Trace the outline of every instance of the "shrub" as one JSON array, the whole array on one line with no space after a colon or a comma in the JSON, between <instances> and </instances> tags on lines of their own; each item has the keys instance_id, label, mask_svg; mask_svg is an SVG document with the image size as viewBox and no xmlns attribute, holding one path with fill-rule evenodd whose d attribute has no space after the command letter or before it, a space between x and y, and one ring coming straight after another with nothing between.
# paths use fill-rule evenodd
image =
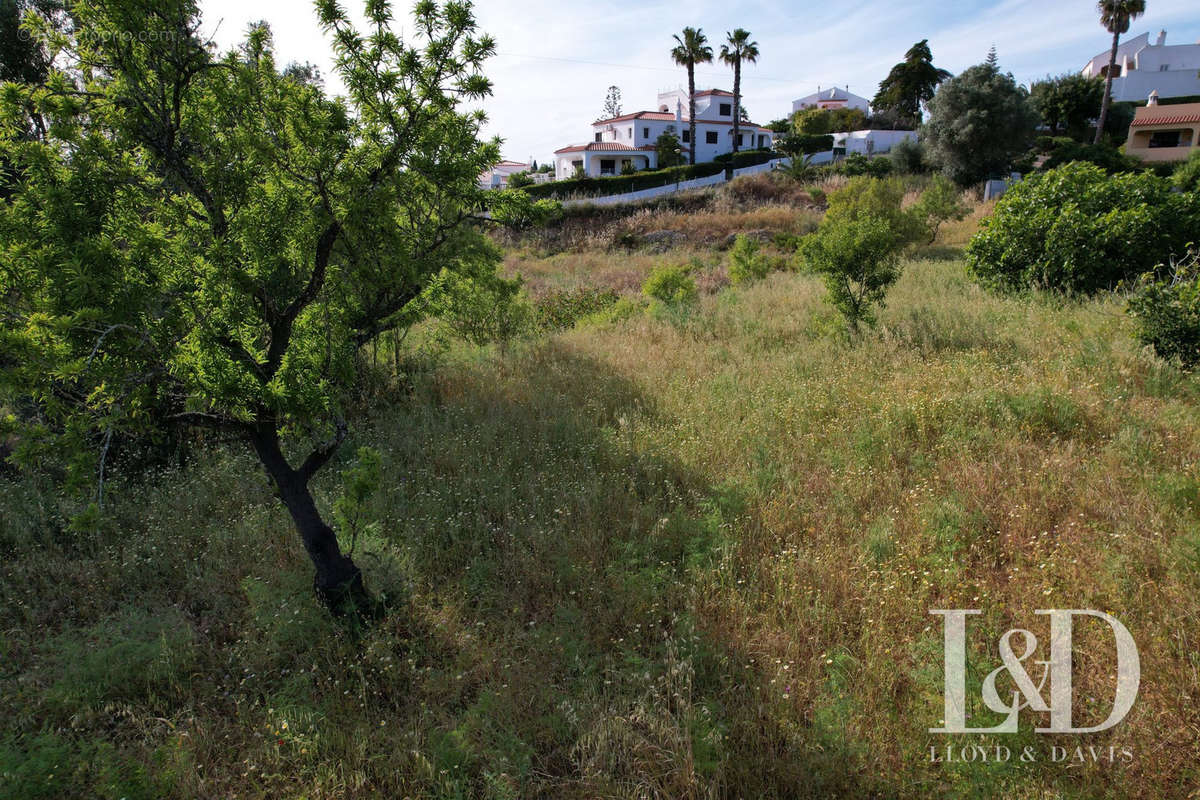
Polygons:
<instances>
[{"instance_id":1,"label":"shrub","mask_svg":"<svg viewBox=\"0 0 1200 800\"><path fill-rule=\"evenodd\" d=\"M1129 301L1128 312L1135 320L1135 334L1140 342L1153 348L1160 357L1169 360L1177 360L1186 368L1194 367L1200 360L1200 267L1197 250L1192 250L1187 258L1177 265L1168 278L1160 279L1152 275L1145 277Z\"/></svg>"},{"instance_id":2,"label":"shrub","mask_svg":"<svg viewBox=\"0 0 1200 800\"><path fill-rule=\"evenodd\" d=\"M1123 280L1132 280L1183 253L1200 226L1200 195L1173 193L1169 181L1146 173L1110 176L1093 164L1072 163L1018 182L998 203L995 214L981 223L981 230L967 246L968 267L980 282L992 288L1012 291L1035 287L1087 293L1113 287Z\"/></svg>"},{"instance_id":3,"label":"shrub","mask_svg":"<svg viewBox=\"0 0 1200 800\"><path fill-rule=\"evenodd\" d=\"M936 175L913 208L911 213L924 222L929 232L929 243L934 243L942 223L952 220L958 221L965 218L969 210L968 206L963 202L959 189L947 178L941 175Z\"/></svg>"},{"instance_id":4,"label":"shrub","mask_svg":"<svg viewBox=\"0 0 1200 800\"><path fill-rule=\"evenodd\" d=\"M1192 153L1188 160L1176 168L1172 176L1173 183L1184 192L1200 192L1200 150Z\"/></svg>"},{"instance_id":5,"label":"shrub","mask_svg":"<svg viewBox=\"0 0 1200 800\"><path fill-rule=\"evenodd\" d=\"M924 147L920 142L912 139L906 139L892 147L890 154L894 170L901 173L918 174L926 172L928 168L925 159Z\"/></svg>"},{"instance_id":6,"label":"shrub","mask_svg":"<svg viewBox=\"0 0 1200 800\"><path fill-rule=\"evenodd\" d=\"M729 278L735 285L762 279L767 275L770 269L770 262L761 252L761 248L758 242L743 235L738 235L730 252Z\"/></svg>"},{"instance_id":7,"label":"shrub","mask_svg":"<svg viewBox=\"0 0 1200 800\"><path fill-rule=\"evenodd\" d=\"M521 291L521 279L504 279L495 271L468 276L444 270L431 283L425 295L426 307L432 316L438 317L453 334L475 345L482 346L492 342L503 343L529 332L532 322L532 309Z\"/></svg>"},{"instance_id":8,"label":"shrub","mask_svg":"<svg viewBox=\"0 0 1200 800\"><path fill-rule=\"evenodd\" d=\"M668 306L675 307L688 305L698 300L699 293L695 280L691 277L689 268L685 266L665 266L655 269L643 285L643 294Z\"/></svg>"},{"instance_id":9,"label":"shrub","mask_svg":"<svg viewBox=\"0 0 1200 800\"><path fill-rule=\"evenodd\" d=\"M522 190L535 198L564 198L576 195L604 196L625 193L663 186L680 181L685 181L715 175L724 171L725 164L711 162L656 170L643 170L631 175L596 177L581 176L571 179L527 187Z\"/></svg>"},{"instance_id":10,"label":"shrub","mask_svg":"<svg viewBox=\"0 0 1200 800\"><path fill-rule=\"evenodd\" d=\"M511 175L508 180L507 185L508 189L518 189L533 185L535 182L528 172L518 172Z\"/></svg>"},{"instance_id":11,"label":"shrub","mask_svg":"<svg viewBox=\"0 0 1200 800\"><path fill-rule=\"evenodd\" d=\"M891 174L893 167L893 160L886 158L870 158L858 153L852 153L843 160L838 166L838 171L850 177L861 176L867 176L882 178Z\"/></svg>"},{"instance_id":12,"label":"shrub","mask_svg":"<svg viewBox=\"0 0 1200 800\"><path fill-rule=\"evenodd\" d=\"M1043 166L1047 170L1072 162L1085 162L1095 164L1111 174L1134 171L1140 167L1140 162L1125 155L1115 147L1106 143L1099 144L1081 143L1071 139L1059 138L1054 141L1049 157Z\"/></svg>"},{"instance_id":13,"label":"shrub","mask_svg":"<svg viewBox=\"0 0 1200 800\"><path fill-rule=\"evenodd\" d=\"M844 221L866 219L876 219L885 222L893 232L900 247L919 241L926 235L926 223L912 210L907 210L902 207L906 191L903 181L898 178L855 177L845 186L831 193L828 197L827 221Z\"/></svg>"},{"instance_id":14,"label":"shrub","mask_svg":"<svg viewBox=\"0 0 1200 800\"><path fill-rule=\"evenodd\" d=\"M610 289L601 289L593 287L583 287L573 290L551 292L536 300L534 306L538 326L546 331L565 330L571 328L582 318L604 311L617 303L619 297L618 293Z\"/></svg>"},{"instance_id":15,"label":"shrub","mask_svg":"<svg viewBox=\"0 0 1200 800\"><path fill-rule=\"evenodd\" d=\"M900 278L899 253L904 243L887 219L868 215L856 217L827 217L818 232L805 240L800 247L801 257L812 270L823 275L830 302L844 317L852 334L857 333L861 324L875 324L874 306L883 306L887 290Z\"/></svg>"}]
</instances>

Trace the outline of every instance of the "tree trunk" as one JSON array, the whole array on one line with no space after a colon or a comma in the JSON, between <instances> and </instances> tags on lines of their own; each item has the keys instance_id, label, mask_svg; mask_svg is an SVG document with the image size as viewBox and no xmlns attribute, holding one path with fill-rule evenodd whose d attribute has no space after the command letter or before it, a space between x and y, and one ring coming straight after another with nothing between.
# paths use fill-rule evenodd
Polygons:
<instances>
[{"instance_id":1,"label":"tree trunk","mask_svg":"<svg viewBox=\"0 0 1200 800\"><path fill-rule=\"evenodd\" d=\"M314 587L319 599L337 616L351 615L363 618L378 618L383 611L381 603L366 590L361 571L350 558L342 553L334 531L322 518L308 485L311 476L300 470L293 469L282 452L276 428L272 423L260 424L252 439L257 454L276 486L280 499L289 512L315 570Z\"/></svg>"},{"instance_id":2,"label":"tree trunk","mask_svg":"<svg viewBox=\"0 0 1200 800\"><path fill-rule=\"evenodd\" d=\"M741 63L739 59L734 65L735 81L734 85L733 124L733 143L732 150L735 155L739 152L740 116L740 81Z\"/></svg>"},{"instance_id":3,"label":"tree trunk","mask_svg":"<svg viewBox=\"0 0 1200 800\"><path fill-rule=\"evenodd\" d=\"M689 63L688 68L689 96L689 115L690 163L694 165L696 162L696 134L695 111L695 94L694 63Z\"/></svg>"},{"instance_id":4,"label":"tree trunk","mask_svg":"<svg viewBox=\"0 0 1200 800\"><path fill-rule=\"evenodd\" d=\"M1119 32L1114 30L1109 66L1107 72L1101 111L1093 144L1099 144L1102 138L1111 102L1111 96L1113 77L1119 45Z\"/></svg>"}]
</instances>

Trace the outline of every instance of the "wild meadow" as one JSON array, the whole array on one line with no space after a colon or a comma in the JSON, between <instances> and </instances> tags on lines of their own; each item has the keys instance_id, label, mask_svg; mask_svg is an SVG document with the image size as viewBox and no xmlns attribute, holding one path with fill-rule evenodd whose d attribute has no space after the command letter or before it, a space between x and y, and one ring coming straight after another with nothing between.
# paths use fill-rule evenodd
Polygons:
<instances>
[{"instance_id":1,"label":"wild meadow","mask_svg":"<svg viewBox=\"0 0 1200 800\"><path fill-rule=\"evenodd\" d=\"M368 447L380 454L379 480L338 534L390 611L382 621L357 627L332 618L313 595L311 568L269 480L245 445L185 440L175 463L116 472L104 521L87 534L69 529L73 502L24 472L0 479L0 797L543 798L873 797L1150 798L1193 796L1200 784L1200 395L1195 377L1158 359L1134 340L1120 294L1075 300L1047 293L990 294L968 277L960 249L989 208L943 227L935 244L911 251L874 329L850 340L818 277L796 268L785 238L813 230L823 192L748 209L709 210L716 233L759 230L782 269L757 282L729 285L728 255L700 224L644 219L550 252L536 238L509 243L506 270L524 275L531 294L588 286L621 294L620 313L593 314L571 328L479 348L448 339L430 326L371 362L349 441L313 485L320 508L332 511ZM1044 634L1038 608L1099 609L1118 617L1132 633L1141 656L1141 694L1122 725L1090 736L1036 734L1028 712L1018 735L945 737L929 733L943 718L943 632L933 609L976 608L967 650L973 690L999 662L998 636L1018 626ZM1103 625L1076 625L1075 717L1102 720L1113 694L1112 636ZM639 286L656 265L697 262L700 300L682 309L644 303ZM1032 748L1033 761L930 763L946 744ZM660 252L620 237L663 228L691 235Z\"/></svg>"}]
</instances>

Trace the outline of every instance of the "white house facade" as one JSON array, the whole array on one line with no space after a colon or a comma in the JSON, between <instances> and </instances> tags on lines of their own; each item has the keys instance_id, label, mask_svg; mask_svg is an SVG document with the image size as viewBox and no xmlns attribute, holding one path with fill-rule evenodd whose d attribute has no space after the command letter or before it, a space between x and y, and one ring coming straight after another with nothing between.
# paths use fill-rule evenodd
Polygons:
<instances>
[{"instance_id":1,"label":"white house facade","mask_svg":"<svg viewBox=\"0 0 1200 800\"><path fill-rule=\"evenodd\" d=\"M1200 95L1200 44L1166 45L1166 31L1161 31L1154 42L1150 42L1150 34L1146 33L1121 43L1118 49L1112 91L1113 100L1131 102L1144 101L1152 91L1157 91L1160 98ZM1106 77L1111 51L1107 49L1087 62L1081 73L1089 77Z\"/></svg>"},{"instance_id":2,"label":"white house facade","mask_svg":"<svg viewBox=\"0 0 1200 800\"><path fill-rule=\"evenodd\" d=\"M833 110L843 108L851 108L858 109L869 115L871 112L869 100L849 92L848 90L836 87L825 89L819 87L817 93L795 100L792 105L793 113L810 109Z\"/></svg>"},{"instance_id":3,"label":"white house facade","mask_svg":"<svg viewBox=\"0 0 1200 800\"><path fill-rule=\"evenodd\" d=\"M918 134L913 131L883 130L862 130L833 134L834 140L834 151L839 155L856 153L868 156L887 153L899 143L910 140L914 142L918 141Z\"/></svg>"},{"instance_id":4,"label":"white house facade","mask_svg":"<svg viewBox=\"0 0 1200 800\"><path fill-rule=\"evenodd\" d=\"M658 110L637 112L595 122L592 126L592 141L562 148L556 151L556 178L561 179L571 178L580 170L589 177L618 174L629 168L640 170L657 168L659 161L655 145L659 136L669 131L678 136L685 161L690 151L687 92L682 89L658 94ZM697 163L707 162L733 150L733 93L721 90L696 92ZM740 150L771 148L774 142L774 133L751 122L742 122L739 126Z\"/></svg>"}]
</instances>

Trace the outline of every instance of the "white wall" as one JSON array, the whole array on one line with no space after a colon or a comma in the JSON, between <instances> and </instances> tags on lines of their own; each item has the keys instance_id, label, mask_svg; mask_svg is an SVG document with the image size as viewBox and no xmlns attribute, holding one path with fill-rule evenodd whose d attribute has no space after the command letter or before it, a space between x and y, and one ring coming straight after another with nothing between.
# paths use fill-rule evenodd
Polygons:
<instances>
[{"instance_id":1,"label":"white wall","mask_svg":"<svg viewBox=\"0 0 1200 800\"><path fill-rule=\"evenodd\" d=\"M835 147L844 147L847 154L856 153L866 155L887 153L896 145L905 140L918 141L918 134L913 131L873 130L863 130L850 132L834 134Z\"/></svg>"}]
</instances>

